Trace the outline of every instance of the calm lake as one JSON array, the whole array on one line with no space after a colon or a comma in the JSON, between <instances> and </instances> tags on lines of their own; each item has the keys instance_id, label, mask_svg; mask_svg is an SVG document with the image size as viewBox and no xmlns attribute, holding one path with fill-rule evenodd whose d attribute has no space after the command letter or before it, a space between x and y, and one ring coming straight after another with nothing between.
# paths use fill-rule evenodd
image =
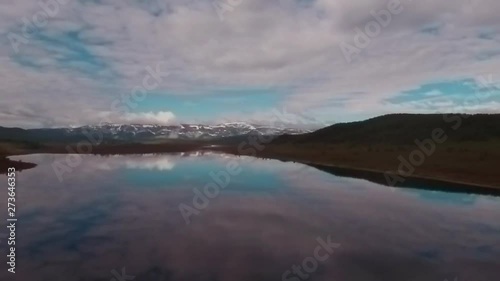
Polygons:
<instances>
[{"instance_id":1,"label":"calm lake","mask_svg":"<svg viewBox=\"0 0 500 281\"><path fill-rule=\"evenodd\" d=\"M35 168L18 173L16 181L16 274L7 273L7 230L4 225L0 231L1 272L0 280L110 280L119 281L174 280L199 281L334 280L463 281L498 280L500 273L500 197L452 193L406 188L391 188L360 179L338 177L301 164L227 155L194 153L194 154L119 156L84 156L79 163L58 177L52 165L67 160L68 155L31 155L11 158L39 164ZM0 195L2 209L0 217L6 225L7 177L2 174L0 181L5 190Z\"/></svg>"}]
</instances>

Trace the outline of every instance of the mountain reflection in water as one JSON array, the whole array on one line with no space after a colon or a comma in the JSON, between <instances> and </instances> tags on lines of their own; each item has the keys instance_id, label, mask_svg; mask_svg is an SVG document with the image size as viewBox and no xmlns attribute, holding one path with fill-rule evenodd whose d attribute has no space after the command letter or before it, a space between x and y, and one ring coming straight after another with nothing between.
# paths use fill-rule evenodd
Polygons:
<instances>
[{"instance_id":1,"label":"mountain reflection in water","mask_svg":"<svg viewBox=\"0 0 500 281\"><path fill-rule=\"evenodd\" d=\"M51 164L68 155L32 155L14 158L38 164L36 168L18 173L16 202L18 219L16 275L12 275L5 270L0 273L0 280L111 280L125 268L127 274L137 280L283 280L303 280L292 270L308 257L313 257L319 238L332 240L340 245L328 258L307 275L308 280L437 280L497 280L500 273L500 198L492 196L442 192L422 189L397 189L376 184L366 180L336 176L299 164L207 153L203 155L84 156L81 163L59 181ZM189 225L179 210L180 203L192 207L196 189L202 191L204 186L215 181L211 175L225 172L229 162L236 163L239 173L230 176L228 184L213 198L208 198L208 205L191 216ZM7 202L7 192L0 193L1 202ZM0 260L5 266L7 259L3 254ZM2 252L6 253L6 244L1 242ZM7 219L4 211L0 219ZM291 274L282 276L289 269ZM0 180L6 182L5 175Z\"/></svg>"}]
</instances>

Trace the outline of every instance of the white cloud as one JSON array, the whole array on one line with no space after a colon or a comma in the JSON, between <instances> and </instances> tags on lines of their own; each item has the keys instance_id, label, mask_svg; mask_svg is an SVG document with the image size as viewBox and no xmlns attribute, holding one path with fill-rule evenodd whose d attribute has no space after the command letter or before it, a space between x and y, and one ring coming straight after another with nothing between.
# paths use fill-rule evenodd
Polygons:
<instances>
[{"instance_id":1,"label":"white cloud","mask_svg":"<svg viewBox=\"0 0 500 281\"><path fill-rule=\"evenodd\" d=\"M136 113L129 113L117 119L123 119L124 123L143 124L155 124L166 125L171 124L175 119L175 115L171 112L167 112L161 111L163 112L158 112Z\"/></svg>"},{"instance_id":2,"label":"white cloud","mask_svg":"<svg viewBox=\"0 0 500 281\"><path fill-rule=\"evenodd\" d=\"M493 56L485 60L477 60L479 55L498 48L500 29L500 2L495 0L401 1L403 8L370 44L353 63L347 63L339 47L341 42L351 42L355 35L354 29L374 20L370 12L386 8L388 0L318 0L309 2L289 0L259 0L245 1L224 15L224 21L220 20L210 1L158 0L141 2L116 0L82 1L72 0L50 21L43 32L54 39L64 32L75 31L87 52L106 64L99 72L82 73L82 66L76 62L63 68L64 59L75 57L75 45L42 48L43 42L31 39L29 43L21 46L23 55L27 55L43 69L22 66L14 60L13 52L5 35L0 40L0 82L2 86L0 112L2 117L8 116L8 124L22 124L35 126L33 119L48 120L60 125L88 121L89 112L97 115L108 112L113 97L140 84L145 73L144 67L156 65L159 60L165 62L171 75L163 81L157 90L158 94L185 94L209 92L214 89L232 87L275 87L287 90L288 98L283 106L303 110L323 112L324 118L333 119L347 115L378 114L398 109L382 103L389 97L427 82L475 77L486 74L496 74L500 65L500 56ZM40 9L36 1L3 2L0 6L0 35L19 28L23 17L30 17ZM167 122L174 117L164 113L145 113L120 118ZM421 32L427 26L439 27L437 34ZM343 107L331 106L340 100ZM480 38L480 33L487 33L487 38ZM35 112L26 115L28 109Z\"/></svg>"},{"instance_id":3,"label":"white cloud","mask_svg":"<svg viewBox=\"0 0 500 281\"><path fill-rule=\"evenodd\" d=\"M434 90L424 93L425 96L432 97L444 95L443 94L441 91L437 90Z\"/></svg>"},{"instance_id":4,"label":"white cloud","mask_svg":"<svg viewBox=\"0 0 500 281\"><path fill-rule=\"evenodd\" d=\"M172 170L175 166L175 162L176 156L170 155L161 155L145 154L143 155L129 155L125 156L121 155L114 155L96 159L95 157L83 156L83 160L84 167L81 169L92 170L98 169L101 170L107 170L111 171L123 168L130 169L139 169L152 170L167 171Z\"/></svg>"},{"instance_id":5,"label":"white cloud","mask_svg":"<svg viewBox=\"0 0 500 281\"><path fill-rule=\"evenodd\" d=\"M125 166L130 169L142 169L153 170L166 171L171 170L175 167L175 163L171 159L163 157L158 157L156 158L144 158L132 160L128 160L125 162Z\"/></svg>"}]
</instances>

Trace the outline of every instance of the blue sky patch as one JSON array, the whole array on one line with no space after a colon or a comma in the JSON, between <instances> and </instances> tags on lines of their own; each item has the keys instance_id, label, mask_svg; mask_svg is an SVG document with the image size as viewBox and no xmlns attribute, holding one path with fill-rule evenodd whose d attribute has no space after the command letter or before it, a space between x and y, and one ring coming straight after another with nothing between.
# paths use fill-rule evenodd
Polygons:
<instances>
[{"instance_id":1,"label":"blue sky patch","mask_svg":"<svg viewBox=\"0 0 500 281\"><path fill-rule=\"evenodd\" d=\"M76 71L96 79L109 79L114 76L109 64L102 58L92 52L91 47L94 45L106 44L106 41L98 41L94 40L90 42L81 38L81 34L84 30L62 32L58 33L48 33L43 31L34 32L27 45L22 45L20 54L13 54L11 59L23 66L38 69L44 68L65 69ZM39 54L46 54L42 56Z\"/></svg>"},{"instance_id":2,"label":"blue sky patch","mask_svg":"<svg viewBox=\"0 0 500 281\"><path fill-rule=\"evenodd\" d=\"M412 103L419 106L423 109L437 109L450 106L450 110L457 105L462 105L470 102L474 97L474 101L478 104L481 104L493 101L500 101L500 92L498 88L489 88L479 84L473 79L461 79L463 80L437 82L426 84L414 89L406 91L395 97L385 100L388 102L394 104L405 104Z\"/></svg>"},{"instance_id":3,"label":"blue sky patch","mask_svg":"<svg viewBox=\"0 0 500 281\"><path fill-rule=\"evenodd\" d=\"M148 112L171 111L180 119L194 119L199 118L202 122L206 118L211 119L215 116L221 116L232 113L240 115L245 114L251 114L257 111L262 111L269 110L278 107L284 96L278 90L268 89L226 89L224 90L212 90L208 93L184 95L173 93L158 92L154 93L150 93L146 99L138 104L138 107L133 111L138 112Z\"/></svg>"}]
</instances>

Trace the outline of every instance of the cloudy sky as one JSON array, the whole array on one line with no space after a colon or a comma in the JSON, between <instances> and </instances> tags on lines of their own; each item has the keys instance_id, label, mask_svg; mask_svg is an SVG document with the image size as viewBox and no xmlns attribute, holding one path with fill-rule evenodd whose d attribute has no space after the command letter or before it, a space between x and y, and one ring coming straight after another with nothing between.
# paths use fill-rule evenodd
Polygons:
<instances>
[{"instance_id":1,"label":"cloudy sky","mask_svg":"<svg viewBox=\"0 0 500 281\"><path fill-rule=\"evenodd\" d=\"M189 122L214 123L230 121L265 122L277 116L288 116L291 121L328 123L358 120L382 114L398 112L498 112L500 108L500 92L496 87L500 78L500 2L496 0L356 0L21 0L0 2L0 126L41 127L72 126L105 122L134 123L166 123Z\"/></svg>"}]
</instances>

